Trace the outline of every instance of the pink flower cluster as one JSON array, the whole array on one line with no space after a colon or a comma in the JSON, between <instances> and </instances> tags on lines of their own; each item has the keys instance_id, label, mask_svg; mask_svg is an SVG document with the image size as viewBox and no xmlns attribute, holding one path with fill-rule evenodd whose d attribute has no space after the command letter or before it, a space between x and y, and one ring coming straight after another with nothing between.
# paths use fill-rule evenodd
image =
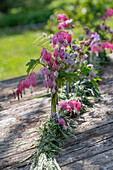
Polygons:
<instances>
[{"instance_id":1,"label":"pink flower cluster","mask_svg":"<svg viewBox=\"0 0 113 170\"><path fill-rule=\"evenodd\" d=\"M106 26L106 19L112 17L113 15L113 9L108 9L106 12L104 17L103 18L103 22L101 26L100 27L101 30L105 30L109 32L107 33L113 33L113 31L109 29L111 28L108 26Z\"/></svg>"},{"instance_id":2,"label":"pink flower cluster","mask_svg":"<svg viewBox=\"0 0 113 170\"><path fill-rule=\"evenodd\" d=\"M68 21L66 14L58 14L57 20L61 22L61 23L58 24L58 29L60 29L64 30L64 28L68 27L73 20L74 19L69 19ZM72 28L74 26L73 24Z\"/></svg>"},{"instance_id":3,"label":"pink flower cluster","mask_svg":"<svg viewBox=\"0 0 113 170\"><path fill-rule=\"evenodd\" d=\"M61 47L67 47L69 45L70 46L72 38L72 35L70 34L65 30L66 31L64 31L59 32L58 30L52 38L53 46L54 47L57 45L61 45Z\"/></svg>"},{"instance_id":4,"label":"pink flower cluster","mask_svg":"<svg viewBox=\"0 0 113 170\"><path fill-rule=\"evenodd\" d=\"M70 102L64 101L60 104L60 109L62 110L66 109L67 112L72 112L73 109L75 109L77 113L80 111L81 107L81 102L79 101L73 100L68 101Z\"/></svg>"},{"instance_id":5,"label":"pink flower cluster","mask_svg":"<svg viewBox=\"0 0 113 170\"><path fill-rule=\"evenodd\" d=\"M53 52L53 56L52 58L52 54L49 52L44 48L42 50L40 59L40 63L42 63L44 64L46 68L45 69L41 68L40 71L41 74L44 78L43 82L45 87L47 88L47 93L49 90L49 88L52 89L53 92L55 92L57 87L57 82L55 80L57 76L58 78L59 73L58 72L60 69L60 64L64 64L64 56L67 56L65 50L68 45L71 47L72 35L68 33L69 32L65 30L63 31L57 31L54 36L51 37L52 43L53 43L52 47L54 48ZM64 22L67 20L67 16L64 14L59 14L58 16L58 20Z\"/></svg>"},{"instance_id":6,"label":"pink flower cluster","mask_svg":"<svg viewBox=\"0 0 113 170\"><path fill-rule=\"evenodd\" d=\"M52 89L53 94L54 93L56 88L57 88L57 82L54 80L56 79L55 72L54 71L50 72L51 71L47 68L43 69L45 68L41 68L40 71L41 76L44 77L43 83L46 88L47 88L47 92L49 92L49 88ZM56 67L53 63L53 67L56 71L57 65Z\"/></svg>"},{"instance_id":7,"label":"pink flower cluster","mask_svg":"<svg viewBox=\"0 0 113 170\"><path fill-rule=\"evenodd\" d=\"M100 49L98 45L95 45L91 47L92 52L95 53L99 53L100 51Z\"/></svg>"},{"instance_id":8,"label":"pink flower cluster","mask_svg":"<svg viewBox=\"0 0 113 170\"><path fill-rule=\"evenodd\" d=\"M111 44L108 42L103 42L101 45L101 47L104 51L106 49L110 49L110 51L113 51L113 44Z\"/></svg>"},{"instance_id":9,"label":"pink flower cluster","mask_svg":"<svg viewBox=\"0 0 113 170\"><path fill-rule=\"evenodd\" d=\"M107 18L113 16L113 9L108 9L106 12L104 17L103 20L104 22L106 19Z\"/></svg>"},{"instance_id":10,"label":"pink flower cluster","mask_svg":"<svg viewBox=\"0 0 113 170\"><path fill-rule=\"evenodd\" d=\"M66 14L58 14L58 18L57 16L58 21L60 21L62 22L58 24L58 28L61 29L67 28L66 27L66 22L64 22L68 19L67 18Z\"/></svg>"},{"instance_id":11,"label":"pink flower cluster","mask_svg":"<svg viewBox=\"0 0 113 170\"><path fill-rule=\"evenodd\" d=\"M46 66L51 66L53 62L52 54L49 52L44 48L43 48L41 52L40 62L42 63L42 61L45 65Z\"/></svg>"},{"instance_id":12,"label":"pink flower cluster","mask_svg":"<svg viewBox=\"0 0 113 170\"><path fill-rule=\"evenodd\" d=\"M32 87L36 87L36 83L35 78L36 78L36 74L37 73L33 72L29 74L29 78L27 78L24 80L22 80L18 87L15 94L15 92L13 92L15 98L17 94L18 97L18 101L21 96L22 99L22 92L26 89L24 88L29 88L31 86Z\"/></svg>"},{"instance_id":13,"label":"pink flower cluster","mask_svg":"<svg viewBox=\"0 0 113 170\"><path fill-rule=\"evenodd\" d=\"M59 51L56 47L53 51L53 54L56 60L57 59L58 61L58 58L64 59L63 58L64 49L59 49Z\"/></svg>"}]
</instances>

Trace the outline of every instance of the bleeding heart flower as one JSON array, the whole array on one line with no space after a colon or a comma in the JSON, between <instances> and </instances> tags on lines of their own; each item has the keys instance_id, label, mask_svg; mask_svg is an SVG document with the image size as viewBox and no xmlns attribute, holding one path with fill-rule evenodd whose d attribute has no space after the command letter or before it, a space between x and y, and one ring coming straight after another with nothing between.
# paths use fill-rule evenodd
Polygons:
<instances>
[{"instance_id":1,"label":"bleeding heart flower","mask_svg":"<svg viewBox=\"0 0 113 170\"><path fill-rule=\"evenodd\" d=\"M40 73L43 78L45 74L45 72L43 68L42 68L40 68Z\"/></svg>"},{"instance_id":2,"label":"bleeding heart flower","mask_svg":"<svg viewBox=\"0 0 113 170\"><path fill-rule=\"evenodd\" d=\"M65 110L63 109L67 108L67 101L63 101L62 103L61 101L60 107L61 105L61 110Z\"/></svg>"},{"instance_id":3,"label":"bleeding heart flower","mask_svg":"<svg viewBox=\"0 0 113 170\"><path fill-rule=\"evenodd\" d=\"M79 112L81 108L81 102L77 101L79 102L76 102L76 107Z\"/></svg>"},{"instance_id":4,"label":"bleeding heart flower","mask_svg":"<svg viewBox=\"0 0 113 170\"><path fill-rule=\"evenodd\" d=\"M25 88L25 81L23 79L20 84L22 88L23 91Z\"/></svg>"},{"instance_id":5,"label":"bleeding heart flower","mask_svg":"<svg viewBox=\"0 0 113 170\"><path fill-rule=\"evenodd\" d=\"M25 87L28 88L30 87L30 79L26 78L25 81Z\"/></svg>"},{"instance_id":6,"label":"bleeding heart flower","mask_svg":"<svg viewBox=\"0 0 113 170\"><path fill-rule=\"evenodd\" d=\"M36 83L35 79L30 79L30 82L31 86L36 87Z\"/></svg>"},{"instance_id":7,"label":"bleeding heart flower","mask_svg":"<svg viewBox=\"0 0 113 170\"><path fill-rule=\"evenodd\" d=\"M72 110L71 106L67 104L67 108L66 111L68 112L72 112Z\"/></svg>"},{"instance_id":8,"label":"bleeding heart flower","mask_svg":"<svg viewBox=\"0 0 113 170\"><path fill-rule=\"evenodd\" d=\"M66 126L66 124L65 120L61 118L62 119L58 119L58 123L59 122L61 126Z\"/></svg>"},{"instance_id":9,"label":"bleeding heart flower","mask_svg":"<svg viewBox=\"0 0 113 170\"><path fill-rule=\"evenodd\" d=\"M59 55L59 53L58 49L54 49L53 54L56 59Z\"/></svg>"},{"instance_id":10,"label":"bleeding heart flower","mask_svg":"<svg viewBox=\"0 0 113 170\"><path fill-rule=\"evenodd\" d=\"M57 41L58 40L56 35L55 35L52 37L53 45L56 45Z\"/></svg>"},{"instance_id":11,"label":"bleeding heart flower","mask_svg":"<svg viewBox=\"0 0 113 170\"><path fill-rule=\"evenodd\" d=\"M67 19L67 18L66 14L62 14L62 18L65 22Z\"/></svg>"},{"instance_id":12,"label":"bleeding heart flower","mask_svg":"<svg viewBox=\"0 0 113 170\"><path fill-rule=\"evenodd\" d=\"M63 20L62 19L62 14L58 14L57 19L59 21Z\"/></svg>"},{"instance_id":13,"label":"bleeding heart flower","mask_svg":"<svg viewBox=\"0 0 113 170\"><path fill-rule=\"evenodd\" d=\"M46 88L47 88L47 82L44 78L43 83Z\"/></svg>"},{"instance_id":14,"label":"bleeding heart flower","mask_svg":"<svg viewBox=\"0 0 113 170\"><path fill-rule=\"evenodd\" d=\"M50 74L50 70L47 68L45 68L45 73L48 77Z\"/></svg>"},{"instance_id":15,"label":"bleeding heart flower","mask_svg":"<svg viewBox=\"0 0 113 170\"><path fill-rule=\"evenodd\" d=\"M55 77L53 70L51 73L51 79L52 81L56 79L56 75Z\"/></svg>"},{"instance_id":16,"label":"bleeding heart flower","mask_svg":"<svg viewBox=\"0 0 113 170\"><path fill-rule=\"evenodd\" d=\"M72 35L70 34L68 34L66 38L68 43L70 44L72 39Z\"/></svg>"},{"instance_id":17,"label":"bleeding heart flower","mask_svg":"<svg viewBox=\"0 0 113 170\"><path fill-rule=\"evenodd\" d=\"M62 44L64 39L63 36L64 35L58 35L58 39L59 43L61 43Z\"/></svg>"},{"instance_id":18,"label":"bleeding heart flower","mask_svg":"<svg viewBox=\"0 0 113 170\"><path fill-rule=\"evenodd\" d=\"M94 53L98 52L99 54L100 50L100 49L98 45L95 45L91 47L91 49L93 52Z\"/></svg>"},{"instance_id":19,"label":"bleeding heart flower","mask_svg":"<svg viewBox=\"0 0 113 170\"><path fill-rule=\"evenodd\" d=\"M33 71L34 72L30 73L30 79L34 80L36 77L36 73Z\"/></svg>"},{"instance_id":20,"label":"bleeding heart flower","mask_svg":"<svg viewBox=\"0 0 113 170\"><path fill-rule=\"evenodd\" d=\"M53 68L56 72L57 68L57 65L54 61Z\"/></svg>"},{"instance_id":21,"label":"bleeding heart flower","mask_svg":"<svg viewBox=\"0 0 113 170\"><path fill-rule=\"evenodd\" d=\"M76 106L76 101L74 100L70 100L69 103L71 107L71 109L74 109Z\"/></svg>"},{"instance_id":22,"label":"bleeding heart flower","mask_svg":"<svg viewBox=\"0 0 113 170\"><path fill-rule=\"evenodd\" d=\"M53 88L53 81L50 79L48 79L48 86L49 88Z\"/></svg>"}]
</instances>

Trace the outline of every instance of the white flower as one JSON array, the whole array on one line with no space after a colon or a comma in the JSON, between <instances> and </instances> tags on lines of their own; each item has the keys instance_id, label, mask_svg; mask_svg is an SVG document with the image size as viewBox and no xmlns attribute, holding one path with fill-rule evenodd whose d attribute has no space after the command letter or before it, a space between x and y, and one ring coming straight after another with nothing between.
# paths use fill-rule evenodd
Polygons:
<instances>
[{"instance_id":1,"label":"white flower","mask_svg":"<svg viewBox=\"0 0 113 170\"><path fill-rule=\"evenodd\" d=\"M54 73L54 76L58 77L59 74L56 70Z\"/></svg>"}]
</instances>

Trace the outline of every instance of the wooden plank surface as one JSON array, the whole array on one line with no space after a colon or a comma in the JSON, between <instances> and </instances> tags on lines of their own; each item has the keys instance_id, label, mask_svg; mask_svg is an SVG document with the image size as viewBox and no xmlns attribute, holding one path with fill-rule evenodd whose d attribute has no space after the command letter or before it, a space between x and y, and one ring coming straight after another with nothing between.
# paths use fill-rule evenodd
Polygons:
<instances>
[{"instance_id":1,"label":"wooden plank surface","mask_svg":"<svg viewBox=\"0 0 113 170\"><path fill-rule=\"evenodd\" d=\"M37 78L38 82L38 86L34 89L34 93L30 94L29 90L27 91L25 96L22 100L18 101L13 98L12 93L12 89L16 87L20 78L9 80L4 81L0 82L0 170L28 170L30 166L26 166L27 163L20 163L20 161L33 152L34 148L30 146L32 145L39 136L31 132L36 130L48 116L50 108L50 97L37 98L35 97L39 95L46 94L46 89L42 85L42 80L38 73ZM103 80L99 87L102 94L102 99L98 101L95 100L95 108L89 108L87 112L80 116L77 120L79 126L78 126L77 130L82 133L76 135L78 140L70 139L64 141L63 149L60 156L56 156L57 160L61 166L62 170L102 170L113 170L113 64L111 63L110 65L104 68L104 73L102 76Z\"/></svg>"}]
</instances>

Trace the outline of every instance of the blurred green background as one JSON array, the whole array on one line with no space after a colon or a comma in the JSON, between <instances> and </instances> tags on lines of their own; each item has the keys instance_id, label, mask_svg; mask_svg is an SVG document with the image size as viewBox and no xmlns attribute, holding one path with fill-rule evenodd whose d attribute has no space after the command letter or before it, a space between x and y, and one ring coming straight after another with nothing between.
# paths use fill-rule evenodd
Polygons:
<instances>
[{"instance_id":1,"label":"blurred green background","mask_svg":"<svg viewBox=\"0 0 113 170\"><path fill-rule=\"evenodd\" d=\"M75 27L76 36L81 35L83 31L83 24L90 28L94 28L100 21L100 20L105 13L108 8L113 8L113 1L111 0L54 0L23 0L25 1L19 0L0 0L0 80L11 78L26 74L26 68L25 64L29 61L30 58L36 58L40 57L41 48L37 47L32 43L40 36L42 32L54 33L57 29L57 22L56 18L58 13L66 13L69 18L73 18ZM113 19L106 22L111 26L113 26ZM36 71L40 70L38 67Z\"/></svg>"}]
</instances>

